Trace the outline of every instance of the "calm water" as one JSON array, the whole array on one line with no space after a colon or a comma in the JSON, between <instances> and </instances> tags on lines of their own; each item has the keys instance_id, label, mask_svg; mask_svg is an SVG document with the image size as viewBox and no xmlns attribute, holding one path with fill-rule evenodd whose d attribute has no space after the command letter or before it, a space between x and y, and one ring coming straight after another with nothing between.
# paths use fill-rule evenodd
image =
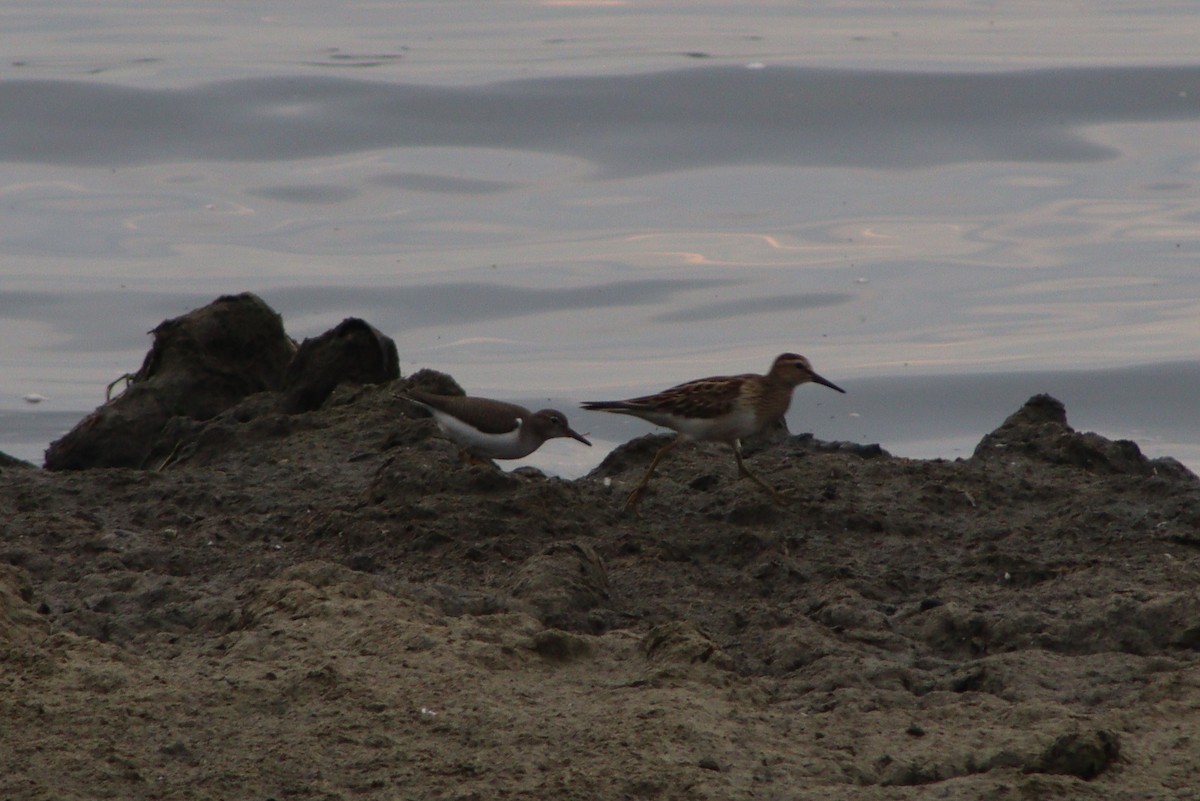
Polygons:
<instances>
[{"instance_id":1,"label":"calm water","mask_svg":"<svg viewBox=\"0 0 1200 801\"><path fill-rule=\"evenodd\" d=\"M652 429L647 424L573 410L575 401L641 393L707 374L764 370L778 351L799 350L849 395L803 387L790 417L793 430L880 444L902 456L961 456L1032 393L1048 391L1065 401L1072 423L1199 466L1200 158L1200 5L1106 2L1078 6L1038 3L777 3L465 2L329 3L35 2L6 5L0 103L0 450L38 462L46 444L102 401L107 383L140 365L154 325L229 292L256 291L281 312L293 337L315 336L347 316L361 316L397 340L405 373L427 366L449 371L471 392L562 407L604 447ZM595 466L606 450L557 441L527 461L573 476Z\"/></svg>"}]
</instances>

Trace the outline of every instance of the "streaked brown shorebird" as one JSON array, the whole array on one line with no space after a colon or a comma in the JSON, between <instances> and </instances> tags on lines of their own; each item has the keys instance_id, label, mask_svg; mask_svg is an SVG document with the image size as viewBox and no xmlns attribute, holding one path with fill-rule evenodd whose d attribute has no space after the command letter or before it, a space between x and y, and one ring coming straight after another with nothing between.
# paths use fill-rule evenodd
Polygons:
<instances>
[{"instance_id":1,"label":"streaked brown shorebird","mask_svg":"<svg viewBox=\"0 0 1200 801\"><path fill-rule=\"evenodd\" d=\"M741 439L761 430L784 415L789 407L794 388L805 383L817 383L843 393L843 389L814 372L807 358L793 353L784 353L776 358L767 375L749 374L709 377L686 382L655 394L621 401L591 401L581 404L583 409L635 416L678 432L677 436L657 452L643 478L626 499L625 508L636 505L657 466L665 454L679 443L691 440L725 442L732 448L740 475L750 479L780 504L786 502L775 490L749 471L742 458Z\"/></svg>"}]
</instances>

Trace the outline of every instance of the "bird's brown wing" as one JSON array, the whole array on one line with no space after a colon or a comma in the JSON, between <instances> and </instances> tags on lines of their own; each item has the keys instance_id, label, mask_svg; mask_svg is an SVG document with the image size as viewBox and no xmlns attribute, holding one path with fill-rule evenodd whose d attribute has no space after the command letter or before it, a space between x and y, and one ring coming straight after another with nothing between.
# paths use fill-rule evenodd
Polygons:
<instances>
[{"instance_id":1,"label":"bird's brown wing","mask_svg":"<svg viewBox=\"0 0 1200 801\"><path fill-rule=\"evenodd\" d=\"M453 416L486 434L506 434L517 428L520 420L528 419L533 415L530 411L518 405L492 399L457 396L437 395L416 390L410 390L406 395L413 401Z\"/></svg>"},{"instance_id":2,"label":"bird's brown wing","mask_svg":"<svg viewBox=\"0 0 1200 801\"><path fill-rule=\"evenodd\" d=\"M625 407L631 410L650 410L685 417L705 419L719 416L729 411L741 393L748 379L754 378L753 373L734 376L718 376L689 381L655 394L625 401Z\"/></svg>"}]
</instances>

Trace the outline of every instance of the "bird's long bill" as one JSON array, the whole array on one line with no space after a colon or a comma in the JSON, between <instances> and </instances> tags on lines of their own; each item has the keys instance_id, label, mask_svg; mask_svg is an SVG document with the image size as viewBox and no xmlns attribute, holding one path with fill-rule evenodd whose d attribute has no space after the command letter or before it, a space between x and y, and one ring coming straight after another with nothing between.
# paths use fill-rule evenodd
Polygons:
<instances>
[{"instance_id":1,"label":"bird's long bill","mask_svg":"<svg viewBox=\"0 0 1200 801\"><path fill-rule=\"evenodd\" d=\"M574 439L590 447L593 445L584 436L569 428L567 430L569 436Z\"/></svg>"},{"instance_id":2,"label":"bird's long bill","mask_svg":"<svg viewBox=\"0 0 1200 801\"><path fill-rule=\"evenodd\" d=\"M814 372L812 375L812 381L830 388L844 394L846 391L835 384Z\"/></svg>"}]
</instances>

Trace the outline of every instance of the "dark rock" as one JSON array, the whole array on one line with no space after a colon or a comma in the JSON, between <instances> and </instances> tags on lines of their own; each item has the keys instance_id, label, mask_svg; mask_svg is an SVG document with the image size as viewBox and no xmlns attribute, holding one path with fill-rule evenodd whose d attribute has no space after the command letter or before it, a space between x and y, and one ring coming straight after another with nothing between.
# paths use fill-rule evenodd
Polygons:
<instances>
[{"instance_id":1,"label":"dark rock","mask_svg":"<svg viewBox=\"0 0 1200 801\"><path fill-rule=\"evenodd\" d=\"M1174 459L1147 459L1136 444L1127 440L1112 441L1093 433L1078 433L1068 425L1064 404L1049 395L1041 394L1032 397L997 429L982 438L971 459L982 461L1013 459L1018 457L1077 467L1094 473L1156 476L1197 482L1197 477Z\"/></svg>"},{"instance_id":2,"label":"dark rock","mask_svg":"<svg viewBox=\"0 0 1200 801\"><path fill-rule=\"evenodd\" d=\"M289 364L284 378L280 408L288 414L318 409L340 383L368 384L383 383L400 378L398 355L395 342L359 318L347 318L334 328L315 338L304 341Z\"/></svg>"},{"instance_id":3,"label":"dark rock","mask_svg":"<svg viewBox=\"0 0 1200 801\"><path fill-rule=\"evenodd\" d=\"M160 324L152 332L155 340L140 369L132 378L125 392L97 409L63 437L51 444L46 453L46 468L53 470L85 469L95 467L144 467L163 426L173 417L208 420L249 395L266 390L278 389L296 346L285 334L280 316L253 294L246 293L234 296L224 296L206 306Z\"/></svg>"}]
</instances>

